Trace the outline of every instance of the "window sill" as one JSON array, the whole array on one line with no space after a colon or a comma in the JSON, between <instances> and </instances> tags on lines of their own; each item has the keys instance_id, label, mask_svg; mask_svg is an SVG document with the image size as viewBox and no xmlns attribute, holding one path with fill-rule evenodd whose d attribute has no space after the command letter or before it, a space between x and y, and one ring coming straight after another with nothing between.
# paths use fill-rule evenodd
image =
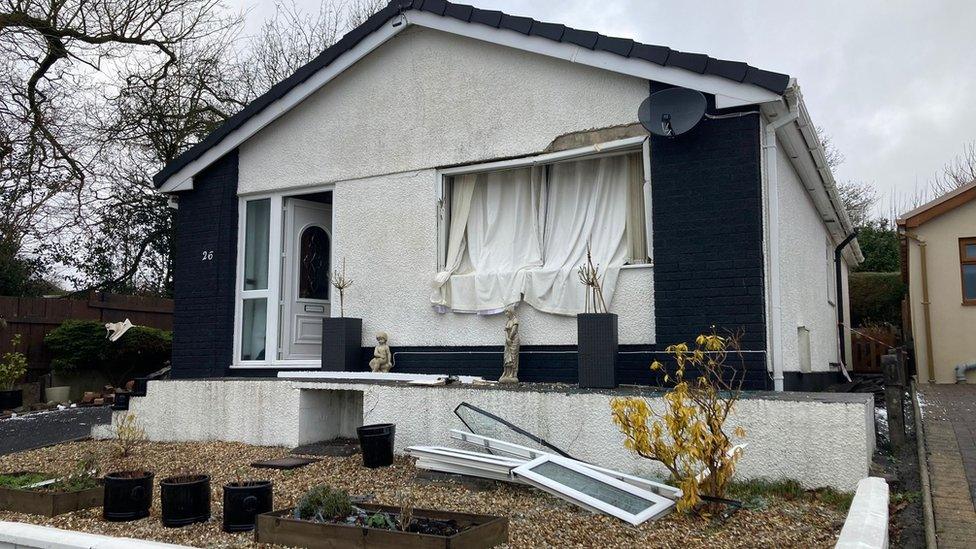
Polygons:
<instances>
[{"instance_id":1,"label":"window sill","mask_svg":"<svg viewBox=\"0 0 976 549\"><path fill-rule=\"evenodd\" d=\"M641 264L627 264L622 266L620 270L643 269L653 269L653 263L643 263Z\"/></svg>"}]
</instances>

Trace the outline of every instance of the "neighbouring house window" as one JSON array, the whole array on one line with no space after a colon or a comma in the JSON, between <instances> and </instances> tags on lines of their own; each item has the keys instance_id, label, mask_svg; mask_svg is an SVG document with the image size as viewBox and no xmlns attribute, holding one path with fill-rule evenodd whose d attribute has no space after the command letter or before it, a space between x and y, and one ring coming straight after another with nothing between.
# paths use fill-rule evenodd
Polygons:
<instances>
[{"instance_id":1,"label":"neighbouring house window","mask_svg":"<svg viewBox=\"0 0 976 549\"><path fill-rule=\"evenodd\" d=\"M447 224L441 270L435 279L436 293L431 301L442 310L491 314L523 300L543 312L572 315L584 310L585 291L578 281L577 268L586 261L586 245L590 242L594 261L602 269L605 300L611 299L620 268L626 264L648 263L648 236L645 201L649 188L644 172L644 160L641 152L629 152L516 168L459 175L448 182L443 219Z\"/></svg>"},{"instance_id":2,"label":"neighbouring house window","mask_svg":"<svg viewBox=\"0 0 976 549\"><path fill-rule=\"evenodd\" d=\"M976 237L960 238L960 252L963 304L968 305L976 305Z\"/></svg>"},{"instance_id":3,"label":"neighbouring house window","mask_svg":"<svg viewBox=\"0 0 976 549\"><path fill-rule=\"evenodd\" d=\"M268 333L268 305L271 294L269 279L271 233L271 200L266 198L244 202L243 253L240 309L241 313L240 334L240 361L265 361Z\"/></svg>"},{"instance_id":4,"label":"neighbouring house window","mask_svg":"<svg viewBox=\"0 0 976 549\"><path fill-rule=\"evenodd\" d=\"M299 298L325 300L329 299L329 273L330 241L328 233L320 226L311 226L303 229L300 240Z\"/></svg>"}]
</instances>

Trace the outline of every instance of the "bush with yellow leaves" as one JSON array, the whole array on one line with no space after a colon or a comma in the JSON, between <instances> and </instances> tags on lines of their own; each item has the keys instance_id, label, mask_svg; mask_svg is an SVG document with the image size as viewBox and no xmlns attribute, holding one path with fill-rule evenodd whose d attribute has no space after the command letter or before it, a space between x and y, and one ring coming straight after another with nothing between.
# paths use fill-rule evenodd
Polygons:
<instances>
[{"instance_id":1,"label":"bush with yellow leaves","mask_svg":"<svg viewBox=\"0 0 976 549\"><path fill-rule=\"evenodd\" d=\"M116 417L113 426L113 432L115 436L115 444L116 456L121 458L128 457L132 452L135 447L146 439L145 431L138 424L134 413L126 412Z\"/></svg>"},{"instance_id":2,"label":"bush with yellow leaves","mask_svg":"<svg viewBox=\"0 0 976 549\"><path fill-rule=\"evenodd\" d=\"M675 366L671 372L658 361L653 362L650 369L664 372L664 382L675 385L663 395L665 407L663 414L653 410L645 399L636 397L614 398L611 403L613 420L626 437L625 446L642 457L660 462L667 468L684 495L676 504L679 511L687 512L697 508L703 495L723 498L742 451L735 450L731 437L725 431L725 421L741 395L742 375L737 376L735 369L724 365L729 353L738 351L738 336L719 337L714 331L697 337L694 348L684 343L670 346L665 351L674 358ZM745 437L745 431L737 427L732 434L740 439Z\"/></svg>"}]
</instances>

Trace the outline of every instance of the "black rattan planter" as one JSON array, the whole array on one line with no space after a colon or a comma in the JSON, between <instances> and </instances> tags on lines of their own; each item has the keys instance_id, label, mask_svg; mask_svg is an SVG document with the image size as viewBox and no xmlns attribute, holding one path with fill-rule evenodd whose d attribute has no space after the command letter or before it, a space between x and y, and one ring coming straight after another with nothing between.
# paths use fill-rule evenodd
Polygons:
<instances>
[{"instance_id":1,"label":"black rattan planter","mask_svg":"<svg viewBox=\"0 0 976 549\"><path fill-rule=\"evenodd\" d=\"M141 397L147 395L148 378L144 377L138 377L134 379L134 383L132 391L131 396Z\"/></svg>"},{"instance_id":2,"label":"black rattan planter","mask_svg":"<svg viewBox=\"0 0 976 549\"><path fill-rule=\"evenodd\" d=\"M12 390L6 390L0 391L0 410L13 410L22 406L23 404L23 393L22 389L14 389Z\"/></svg>"},{"instance_id":3,"label":"black rattan planter","mask_svg":"<svg viewBox=\"0 0 976 549\"><path fill-rule=\"evenodd\" d=\"M256 515L273 511L273 485L271 481L247 481L239 483L229 483L223 487L223 530L227 532L237 532L253 530L255 526Z\"/></svg>"},{"instance_id":4,"label":"black rattan planter","mask_svg":"<svg viewBox=\"0 0 976 549\"><path fill-rule=\"evenodd\" d=\"M322 354L321 369L327 371L358 371L362 369L362 319L345 317L331 317L323 319Z\"/></svg>"},{"instance_id":5,"label":"black rattan planter","mask_svg":"<svg viewBox=\"0 0 976 549\"><path fill-rule=\"evenodd\" d=\"M162 514L161 521L164 527L180 527L199 522L205 522L210 519L210 476L201 474L172 477L161 480L160 484L161 506Z\"/></svg>"},{"instance_id":6,"label":"black rattan planter","mask_svg":"<svg viewBox=\"0 0 976 549\"><path fill-rule=\"evenodd\" d=\"M616 373L617 369L618 335L618 318L616 314L610 313L582 313L577 315L578 335L578 383L580 388L617 388Z\"/></svg>"},{"instance_id":7,"label":"black rattan planter","mask_svg":"<svg viewBox=\"0 0 976 549\"><path fill-rule=\"evenodd\" d=\"M103 516L105 520L117 522L137 520L148 516L152 501L153 479L153 473L144 471L124 471L106 474L104 481Z\"/></svg>"}]
</instances>

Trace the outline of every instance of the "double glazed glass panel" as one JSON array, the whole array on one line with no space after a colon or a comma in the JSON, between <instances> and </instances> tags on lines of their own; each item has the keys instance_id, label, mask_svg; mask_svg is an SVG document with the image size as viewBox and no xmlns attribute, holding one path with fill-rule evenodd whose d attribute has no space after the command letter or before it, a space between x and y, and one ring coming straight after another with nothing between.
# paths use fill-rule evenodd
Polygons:
<instances>
[{"instance_id":1,"label":"double glazed glass panel","mask_svg":"<svg viewBox=\"0 0 976 549\"><path fill-rule=\"evenodd\" d=\"M270 199L250 201L246 203L244 265L244 290L262 290L268 288L270 232Z\"/></svg>"}]
</instances>

